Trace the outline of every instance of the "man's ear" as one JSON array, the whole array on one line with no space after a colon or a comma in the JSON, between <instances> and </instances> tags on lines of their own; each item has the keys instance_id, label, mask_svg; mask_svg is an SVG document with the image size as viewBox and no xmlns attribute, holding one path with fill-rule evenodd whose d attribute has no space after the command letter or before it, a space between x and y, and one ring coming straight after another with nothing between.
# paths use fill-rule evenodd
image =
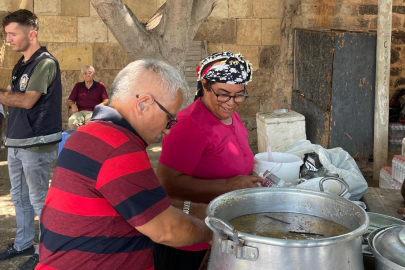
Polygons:
<instances>
[{"instance_id":1,"label":"man's ear","mask_svg":"<svg viewBox=\"0 0 405 270\"><path fill-rule=\"evenodd\" d=\"M29 37L31 40L35 38L36 37L37 37L38 32L34 30L30 30L29 33Z\"/></svg>"}]
</instances>

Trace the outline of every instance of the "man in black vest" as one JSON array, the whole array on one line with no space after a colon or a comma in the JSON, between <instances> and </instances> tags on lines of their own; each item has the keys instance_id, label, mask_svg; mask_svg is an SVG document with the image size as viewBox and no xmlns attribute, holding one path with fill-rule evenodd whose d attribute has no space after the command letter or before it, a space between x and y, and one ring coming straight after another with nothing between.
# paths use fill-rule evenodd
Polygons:
<instances>
[{"instance_id":1,"label":"man in black vest","mask_svg":"<svg viewBox=\"0 0 405 270\"><path fill-rule=\"evenodd\" d=\"M49 178L50 164L56 157L57 143L61 141L61 129L62 125L61 110L62 92L60 70L58 62L45 48L40 46L38 40L38 17L29 10L18 10L4 17L2 24L7 35L6 40L14 51L21 52L22 56L13 69L10 84L6 89L0 89L0 104L8 105L8 112L5 145L8 149L8 165L11 184L10 194L15 207L17 226L17 230L14 243L9 244L7 248L0 252L0 260L6 260L17 256L32 255L27 261L18 267L20 269L34 269L38 261L38 246L34 249L33 242L35 234L34 220L35 214L39 216L43 207L49 186Z\"/></svg>"}]
</instances>

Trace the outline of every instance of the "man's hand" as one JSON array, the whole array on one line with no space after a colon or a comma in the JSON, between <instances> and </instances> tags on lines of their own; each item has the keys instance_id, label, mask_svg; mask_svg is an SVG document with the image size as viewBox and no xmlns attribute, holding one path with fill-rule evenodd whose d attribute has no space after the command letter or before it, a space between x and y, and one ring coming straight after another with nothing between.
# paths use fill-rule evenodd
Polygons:
<instances>
[{"instance_id":1,"label":"man's hand","mask_svg":"<svg viewBox=\"0 0 405 270\"><path fill-rule=\"evenodd\" d=\"M261 177L252 175L247 175L249 176L238 176L231 178L227 179L227 184L229 192L230 191L248 188L254 188L258 187L258 182L259 184L263 183L263 179Z\"/></svg>"},{"instance_id":2,"label":"man's hand","mask_svg":"<svg viewBox=\"0 0 405 270\"><path fill-rule=\"evenodd\" d=\"M72 114L78 112L79 111L77 105L76 104L72 104L71 107L71 112Z\"/></svg>"}]
</instances>

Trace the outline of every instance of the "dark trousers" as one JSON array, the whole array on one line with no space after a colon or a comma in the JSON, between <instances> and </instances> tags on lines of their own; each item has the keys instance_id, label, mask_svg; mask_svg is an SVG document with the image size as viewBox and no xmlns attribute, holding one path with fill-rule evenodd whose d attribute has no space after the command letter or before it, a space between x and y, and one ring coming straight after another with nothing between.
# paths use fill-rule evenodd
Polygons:
<instances>
[{"instance_id":1,"label":"dark trousers","mask_svg":"<svg viewBox=\"0 0 405 270\"><path fill-rule=\"evenodd\" d=\"M153 251L154 253L154 258L155 270L198 270L203 260L207 250L199 251L186 251L177 249L163 245L154 243Z\"/></svg>"}]
</instances>

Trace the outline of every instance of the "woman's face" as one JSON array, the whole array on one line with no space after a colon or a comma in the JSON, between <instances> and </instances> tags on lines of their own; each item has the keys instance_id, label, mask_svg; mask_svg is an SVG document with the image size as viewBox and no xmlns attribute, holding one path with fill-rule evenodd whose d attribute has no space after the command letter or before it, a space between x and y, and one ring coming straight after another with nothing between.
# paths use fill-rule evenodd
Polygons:
<instances>
[{"instance_id":1,"label":"woman's face","mask_svg":"<svg viewBox=\"0 0 405 270\"><path fill-rule=\"evenodd\" d=\"M246 94L245 85L219 83L215 83L211 85L211 89L204 89L204 94L201 100L212 113L220 120L225 120L229 119L238 108L239 104L235 102L234 98L230 98L226 103L220 100L226 100L228 96L238 96L240 97ZM204 79L203 81L202 81L204 86Z\"/></svg>"}]
</instances>

